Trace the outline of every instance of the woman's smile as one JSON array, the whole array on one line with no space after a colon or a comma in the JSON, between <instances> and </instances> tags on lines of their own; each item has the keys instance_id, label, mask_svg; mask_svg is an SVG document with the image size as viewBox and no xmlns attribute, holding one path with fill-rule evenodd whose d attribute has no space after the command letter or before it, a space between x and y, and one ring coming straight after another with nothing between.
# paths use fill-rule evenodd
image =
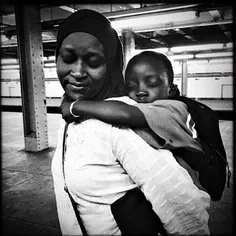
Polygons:
<instances>
[{"instance_id":1,"label":"woman's smile","mask_svg":"<svg viewBox=\"0 0 236 236\"><path fill-rule=\"evenodd\" d=\"M80 84L76 85L77 84L68 83L68 86L72 88L72 89L81 90L85 89L85 90L89 89L89 86Z\"/></svg>"}]
</instances>

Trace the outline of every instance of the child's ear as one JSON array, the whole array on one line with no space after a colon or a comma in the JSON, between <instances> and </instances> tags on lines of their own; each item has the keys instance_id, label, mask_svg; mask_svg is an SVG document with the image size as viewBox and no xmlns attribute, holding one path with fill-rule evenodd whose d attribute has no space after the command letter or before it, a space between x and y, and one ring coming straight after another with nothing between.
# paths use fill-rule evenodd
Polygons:
<instances>
[{"instance_id":1,"label":"child's ear","mask_svg":"<svg viewBox=\"0 0 236 236\"><path fill-rule=\"evenodd\" d=\"M177 85L173 84L171 84L169 90L169 98L173 97L178 94L178 90L179 92Z\"/></svg>"}]
</instances>

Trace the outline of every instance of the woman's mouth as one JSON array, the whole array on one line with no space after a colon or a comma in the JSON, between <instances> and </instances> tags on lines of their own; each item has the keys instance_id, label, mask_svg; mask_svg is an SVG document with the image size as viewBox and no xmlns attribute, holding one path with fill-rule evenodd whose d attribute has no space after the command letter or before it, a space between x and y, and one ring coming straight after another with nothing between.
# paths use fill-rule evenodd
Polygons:
<instances>
[{"instance_id":1,"label":"woman's mouth","mask_svg":"<svg viewBox=\"0 0 236 236\"><path fill-rule=\"evenodd\" d=\"M76 92L79 91L77 92L86 91L89 89L89 86L84 84L78 84L68 83L66 86L67 88Z\"/></svg>"}]
</instances>

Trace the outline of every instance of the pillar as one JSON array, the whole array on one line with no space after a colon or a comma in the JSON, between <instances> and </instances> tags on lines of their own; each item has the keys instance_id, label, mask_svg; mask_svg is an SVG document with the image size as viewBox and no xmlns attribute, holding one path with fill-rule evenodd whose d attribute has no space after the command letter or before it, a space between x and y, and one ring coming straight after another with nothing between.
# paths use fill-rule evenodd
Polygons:
<instances>
[{"instance_id":1,"label":"pillar","mask_svg":"<svg viewBox=\"0 0 236 236\"><path fill-rule=\"evenodd\" d=\"M135 49L135 44L134 35L131 29L124 29L126 30L122 30L122 42L123 46L124 60L124 67L125 69L128 62L131 58L134 55L132 54Z\"/></svg>"},{"instance_id":2,"label":"pillar","mask_svg":"<svg viewBox=\"0 0 236 236\"><path fill-rule=\"evenodd\" d=\"M185 96L187 96L187 86L188 76L187 59L183 59L182 62L182 72L181 87L182 95Z\"/></svg>"},{"instance_id":3,"label":"pillar","mask_svg":"<svg viewBox=\"0 0 236 236\"><path fill-rule=\"evenodd\" d=\"M46 107L45 82L44 74L43 51L40 18L40 8L39 4L31 4L27 5L23 4L15 4L16 25L17 31L18 53L20 68L21 95L22 103L22 109L24 128L24 132L25 150L28 151L37 152L42 150L48 148L47 112Z\"/></svg>"}]
</instances>

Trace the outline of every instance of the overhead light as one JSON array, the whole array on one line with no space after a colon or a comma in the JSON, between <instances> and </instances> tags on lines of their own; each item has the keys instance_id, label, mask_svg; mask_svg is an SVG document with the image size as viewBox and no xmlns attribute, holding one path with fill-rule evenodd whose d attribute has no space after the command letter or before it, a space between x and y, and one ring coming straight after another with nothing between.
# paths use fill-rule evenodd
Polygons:
<instances>
[{"instance_id":1,"label":"overhead light","mask_svg":"<svg viewBox=\"0 0 236 236\"><path fill-rule=\"evenodd\" d=\"M198 64L210 62L215 63L233 63L233 58L210 58L212 59L206 58L208 59L196 59L190 60L189 59L188 64Z\"/></svg>"},{"instance_id":2,"label":"overhead light","mask_svg":"<svg viewBox=\"0 0 236 236\"><path fill-rule=\"evenodd\" d=\"M1 65L1 70L6 70L19 69L19 65L3 65L2 67Z\"/></svg>"},{"instance_id":3,"label":"overhead light","mask_svg":"<svg viewBox=\"0 0 236 236\"><path fill-rule=\"evenodd\" d=\"M62 9L70 12L73 13L75 12L75 9L67 6L60 6L58 7Z\"/></svg>"},{"instance_id":4,"label":"overhead light","mask_svg":"<svg viewBox=\"0 0 236 236\"><path fill-rule=\"evenodd\" d=\"M141 8L136 8L134 9L117 11L104 13L104 14L107 18L111 20L116 18L120 18L124 17L133 16L143 15L156 13L161 14L159 13L164 13L164 14L168 12L181 10L182 11L189 9L195 8L203 4L186 4L182 5L178 4L174 4L167 7L164 4L163 7L161 5L157 6L156 5L152 6L145 7ZM130 3L129 5L131 5Z\"/></svg>"},{"instance_id":5,"label":"overhead light","mask_svg":"<svg viewBox=\"0 0 236 236\"><path fill-rule=\"evenodd\" d=\"M207 44L197 45L185 46L181 46L173 47L172 46L171 51L175 52L192 51L198 51L207 50L216 49L231 48L233 47L233 43L223 44L219 43L217 44Z\"/></svg>"},{"instance_id":6,"label":"overhead light","mask_svg":"<svg viewBox=\"0 0 236 236\"><path fill-rule=\"evenodd\" d=\"M43 65L45 66L43 67L55 67L55 63L47 63Z\"/></svg>"},{"instance_id":7,"label":"overhead light","mask_svg":"<svg viewBox=\"0 0 236 236\"><path fill-rule=\"evenodd\" d=\"M0 62L1 62L1 65L17 64L19 63L18 60L19 59L6 59L8 58L4 59L2 58Z\"/></svg>"},{"instance_id":8,"label":"overhead light","mask_svg":"<svg viewBox=\"0 0 236 236\"><path fill-rule=\"evenodd\" d=\"M211 61L215 63L233 63L233 58L219 58L221 59L217 58L213 58L209 61Z\"/></svg>"},{"instance_id":9,"label":"overhead light","mask_svg":"<svg viewBox=\"0 0 236 236\"><path fill-rule=\"evenodd\" d=\"M171 59L173 60L184 59L190 59L194 58L194 55L192 54L181 54L179 55L172 55L167 57Z\"/></svg>"},{"instance_id":10,"label":"overhead light","mask_svg":"<svg viewBox=\"0 0 236 236\"><path fill-rule=\"evenodd\" d=\"M139 16L127 17L125 18L112 20L111 23L112 27L116 29L117 30L128 28L134 28L143 27L147 25L147 24L154 25L162 24L167 23L173 22L184 21L190 20L196 18L196 16L195 11L185 11L187 12L168 13L160 15L153 15Z\"/></svg>"},{"instance_id":11,"label":"overhead light","mask_svg":"<svg viewBox=\"0 0 236 236\"><path fill-rule=\"evenodd\" d=\"M168 48L156 48L154 49L145 49L141 50L139 49L135 49L134 54L135 52L135 55L140 53L144 51L152 51L162 53L164 54L168 52Z\"/></svg>"},{"instance_id":12,"label":"overhead light","mask_svg":"<svg viewBox=\"0 0 236 236\"><path fill-rule=\"evenodd\" d=\"M200 60L202 59L192 59L194 60L190 60L189 59L188 64L197 64L206 63L209 61L206 59L202 60L204 59Z\"/></svg>"},{"instance_id":13,"label":"overhead light","mask_svg":"<svg viewBox=\"0 0 236 236\"><path fill-rule=\"evenodd\" d=\"M217 53L208 53L196 54L195 57L198 58L206 58L210 57L208 58L215 57L232 57L233 55L233 53L231 52L219 52Z\"/></svg>"}]
</instances>

